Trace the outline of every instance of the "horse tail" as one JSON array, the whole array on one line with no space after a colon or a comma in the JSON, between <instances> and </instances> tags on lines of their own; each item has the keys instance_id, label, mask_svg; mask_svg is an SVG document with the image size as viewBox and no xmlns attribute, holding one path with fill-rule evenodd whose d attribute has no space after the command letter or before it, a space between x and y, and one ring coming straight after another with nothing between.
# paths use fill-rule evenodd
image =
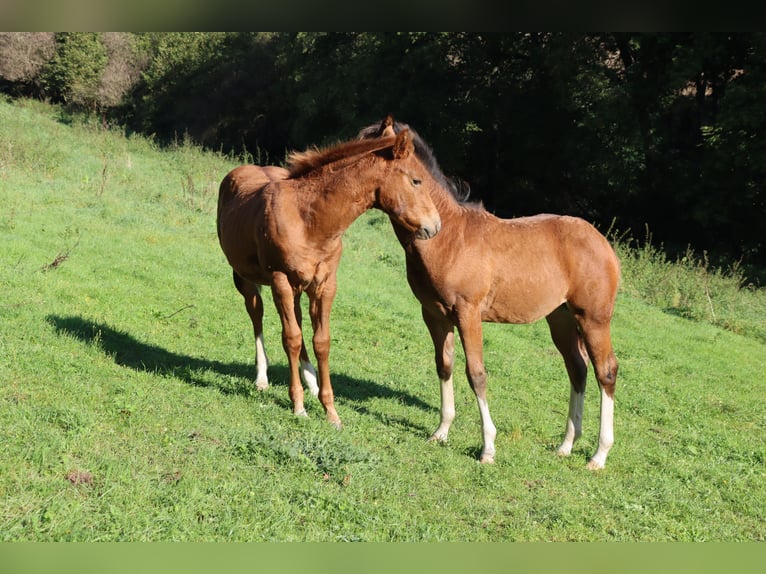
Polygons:
<instances>
[{"instance_id":1,"label":"horse tail","mask_svg":"<svg viewBox=\"0 0 766 574\"><path fill-rule=\"evenodd\" d=\"M236 189L237 185L234 176L235 171L240 168L235 168L224 177L219 187L219 192L217 208L217 231L219 239L221 235L221 217L224 207L236 194Z\"/></svg>"}]
</instances>

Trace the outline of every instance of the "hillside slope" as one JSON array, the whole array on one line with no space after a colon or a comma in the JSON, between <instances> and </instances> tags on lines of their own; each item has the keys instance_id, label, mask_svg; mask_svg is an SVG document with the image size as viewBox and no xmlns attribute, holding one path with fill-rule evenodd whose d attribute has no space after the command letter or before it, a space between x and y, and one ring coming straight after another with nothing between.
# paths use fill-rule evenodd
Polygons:
<instances>
[{"instance_id":1,"label":"hillside slope","mask_svg":"<svg viewBox=\"0 0 766 574\"><path fill-rule=\"evenodd\" d=\"M252 331L216 240L214 212L218 182L237 160L201 152L186 142L162 151L149 142L75 121L42 104L0 102L0 540L311 540L429 541L600 540L766 540L766 345L756 340L670 315L621 293L614 321L614 342L620 365L616 399L616 442L604 472L590 473L583 468L597 440L598 394L590 376L583 436L569 460L553 455L563 431L568 392L563 366L542 323L526 326L486 325L484 334L490 405L498 430L496 465L483 467L474 462L481 444L476 403L465 379L462 352L457 352L456 383L457 419L446 446L425 442L438 423L439 390L428 336L406 282L403 254L383 213L367 213L348 230L332 321L331 370L343 431L329 429L317 400L307 400L308 421L291 416L277 318L268 293L265 326L273 387L255 393Z\"/></svg>"}]
</instances>

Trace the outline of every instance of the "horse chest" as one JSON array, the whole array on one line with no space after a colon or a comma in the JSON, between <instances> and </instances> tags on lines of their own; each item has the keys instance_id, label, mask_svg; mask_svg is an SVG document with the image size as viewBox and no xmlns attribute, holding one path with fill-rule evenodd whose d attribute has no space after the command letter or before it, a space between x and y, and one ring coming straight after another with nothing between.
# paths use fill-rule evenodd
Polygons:
<instances>
[{"instance_id":1,"label":"horse chest","mask_svg":"<svg viewBox=\"0 0 766 574\"><path fill-rule=\"evenodd\" d=\"M336 250L324 250L304 246L299 249L296 244L285 248L278 248L263 257L263 266L268 273L284 273L288 279L293 288L299 291L304 291L310 289L321 291L327 280L337 267L339 256Z\"/></svg>"}]
</instances>

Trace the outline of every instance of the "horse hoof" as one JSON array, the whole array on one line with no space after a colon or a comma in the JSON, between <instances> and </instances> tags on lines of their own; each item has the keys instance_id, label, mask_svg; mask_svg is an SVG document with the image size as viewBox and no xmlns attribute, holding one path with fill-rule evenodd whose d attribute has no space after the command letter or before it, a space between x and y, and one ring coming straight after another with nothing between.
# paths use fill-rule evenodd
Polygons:
<instances>
[{"instance_id":1,"label":"horse hoof","mask_svg":"<svg viewBox=\"0 0 766 574\"><path fill-rule=\"evenodd\" d=\"M597 461L595 461L591 459L586 465L586 469L591 471L600 470L604 469L604 464Z\"/></svg>"},{"instance_id":2,"label":"horse hoof","mask_svg":"<svg viewBox=\"0 0 766 574\"><path fill-rule=\"evenodd\" d=\"M260 391L264 391L268 389L269 385L268 381L256 381L255 388L256 386L256 390Z\"/></svg>"},{"instance_id":3,"label":"horse hoof","mask_svg":"<svg viewBox=\"0 0 766 574\"><path fill-rule=\"evenodd\" d=\"M304 409L294 414L298 417L304 418L308 418L308 415L305 409Z\"/></svg>"},{"instance_id":4,"label":"horse hoof","mask_svg":"<svg viewBox=\"0 0 766 574\"><path fill-rule=\"evenodd\" d=\"M332 426L337 430L341 430L342 428L342 422L339 420L335 421L330 421Z\"/></svg>"},{"instance_id":5,"label":"horse hoof","mask_svg":"<svg viewBox=\"0 0 766 574\"><path fill-rule=\"evenodd\" d=\"M494 462L494 455L488 454L482 454L482 455L479 461L482 464L493 464Z\"/></svg>"}]
</instances>

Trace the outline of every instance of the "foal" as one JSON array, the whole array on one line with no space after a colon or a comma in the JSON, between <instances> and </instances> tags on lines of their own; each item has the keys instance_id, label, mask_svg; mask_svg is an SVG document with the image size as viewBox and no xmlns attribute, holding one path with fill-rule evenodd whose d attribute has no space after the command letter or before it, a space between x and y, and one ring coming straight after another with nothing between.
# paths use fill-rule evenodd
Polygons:
<instances>
[{"instance_id":1,"label":"foal","mask_svg":"<svg viewBox=\"0 0 766 574\"><path fill-rule=\"evenodd\" d=\"M233 271L235 285L243 296L255 333L259 388L267 387L266 364L262 335L263 302L259 292L259 285L270 285L282 326L282 343L289 360L290 376L289 393L295 414L305 415L300 369L310 389L314 372L309 365L301 330L300 297L304 291L308 295L318 373L318 397L330 422L339 427L341 423L335 408L329 373L330 332L329 317L336 290L336 271L341 257L343 232L365 211L374 207L383 210L398 226L398 232L425 240L435 236L441 227L440 219L429 195L420 184L432 182L431 175L415 154L410 134L405 129L396 136L348 142L326 149L292 154L287 171L272 167L243 166L236 168L224 177L219 190L217 228L220 245Z\"/></svg>"},{"instance_id":2,"label":"foal","mask_svg":"<svg viewBox=\"0 0 766 574\"><path fill-rule=\"evenodd\" d=\"M422 308L422 315L434 343L436 367L441 384L441 421L431 440L446 441L455 412L452 376L454 359L454 327L458 332L465 352L467 377L477 399L482 424L483 444L480 462L494 462L496 429L491 419L486 396L487 375L484 367L482 343L482 322L527 323L546 318L554 344L563 357L571 384L569 407L564 439L558 449L558 455L570 455L574 441L581 436L583 406L588 360L592 361L601 393L599 445L587 466L590 470L603 468L613 441L614 393L618 364L612 349L610 327L620 276L619 261L607 240L590 224L579 218L553 215L500 219L476 204L464 204L455 199L455 187L441 172L430 149L413 130L409 129L415 143L415 150L441 185L427 187L441 218L442 228L438 236L427 242L416 239L392 219L396 234L405 251L408 281ZM371 126L360 131L360 138L393 134L409 128L388 118L379 126Z\"/></svg>"}]
</instances>

